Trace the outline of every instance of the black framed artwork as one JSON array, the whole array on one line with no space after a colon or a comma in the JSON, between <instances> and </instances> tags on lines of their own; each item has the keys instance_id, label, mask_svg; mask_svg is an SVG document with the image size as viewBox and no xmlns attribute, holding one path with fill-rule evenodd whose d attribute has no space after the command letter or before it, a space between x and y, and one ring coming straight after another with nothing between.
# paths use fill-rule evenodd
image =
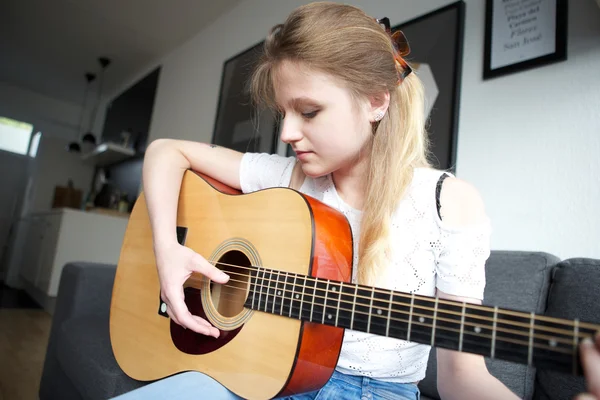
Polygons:
<instances>
[{"instance_id":1,"label":"black framed artwork","mask_svg":"<svg viewBox=\"0 0 600 400\"><path fill-rule=\"evenodd\" d=\"M567 28L568 0L486 0L484 60L483 77L488 79L556 62L567 60Z\"/></svg>"},{"instance_id":2,"label":"black framed artwork","mask_svg":"<svg viewBox=\"0 0 600 400\"><path fill-rule=\"evenodd\" d=\"M262 52L264 41L224 61L218 103L212 139L211 143L243 152L260 152L273 153L277 151L278 133L278 126L276 116L267 110L258 112L252 104L247 87L251 74Z\"/></svg>"},{"instance_id":3,"label":"black framed artwork","mask_svg":"<svg viewBox=\"0 0 600 400\"><path fill-rule=\"evenodd\" d=\"M434 167L451 171L455 171L459 115L460 92L462 69L465 6L464 1L458 1L404 23L392 27L392 31L401 30L408 40L411 50L406 59L424 84L426 101L426 114L428 118L427 128L430 140L432 157L431 161Z\"/></svg>"}]
</instances>

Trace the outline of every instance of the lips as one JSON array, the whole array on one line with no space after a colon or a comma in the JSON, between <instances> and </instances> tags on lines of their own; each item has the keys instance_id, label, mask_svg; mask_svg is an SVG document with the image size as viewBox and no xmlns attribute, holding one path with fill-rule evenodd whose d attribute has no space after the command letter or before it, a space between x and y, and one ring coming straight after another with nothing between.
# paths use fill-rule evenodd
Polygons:
<instances>
[{"instance_id":1,"label":"lips","mask_svg":"<svg viewBox=\"0 0 600 400\"><path fill-rule=\"evenodd\" d=\"M314 153L311 151L295 151L297 158L301 160L308 156L309 154Z\"/></svg>"}]
</instances>

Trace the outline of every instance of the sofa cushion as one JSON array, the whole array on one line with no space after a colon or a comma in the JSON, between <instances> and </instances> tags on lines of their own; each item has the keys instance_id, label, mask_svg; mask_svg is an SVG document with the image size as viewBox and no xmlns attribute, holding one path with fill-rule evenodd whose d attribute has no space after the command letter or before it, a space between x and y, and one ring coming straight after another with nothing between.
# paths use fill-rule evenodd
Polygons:
<instances>
[{"instance_id":1,"label":"sofa cushion","mask_svg":"<svg viewBox=\"0 0 600 400\"><path fill-rule=\"evenodd\" d=\"M107 316L83 316L66 320L62 325L57 340L57 357L64 370L74 384L85 399L107 399L142 386L146 383L134 380L125 375L117 363L112 351L109 332L109 321Z\"/></svg>"},{"instance_id":2,"label":"sofa cushion","mask_svg":"<svg viewBox=\"0 0 600 400\"><path fill-rule=\"evenodd\" d=\"M549 253L537 252L507 251L492 251L486 265L486 286L484 294L484 304L523 311L541 313L545 308L552 267L561 260ZM531 399L532 395L535 370L526 366L501 360L493 360L486 358L486 364L490 373L501 381L522 399ZM418 385L424 395L436 399L440 398L437 388L436 351L432 349L429 359L426 378Z\"/></svg>"},{"instance_id":3,"label":"sofa cushion","mask_svg":"<svg viewBox=\"0 0 600 400\"><path fill-rule=\"evenodd\" d=\"M600 260L580 258L575 258L562 261L554 271L550 288L547 309L545 315L558 318L573 319L578 318L583 321L600 323ZM538 400L571 399L578 393L585 391L585 381L583 377L576 377L566 374L544 370L538 370L536 378L536 389L534 398Z\"/></svg>"}]
</instances>

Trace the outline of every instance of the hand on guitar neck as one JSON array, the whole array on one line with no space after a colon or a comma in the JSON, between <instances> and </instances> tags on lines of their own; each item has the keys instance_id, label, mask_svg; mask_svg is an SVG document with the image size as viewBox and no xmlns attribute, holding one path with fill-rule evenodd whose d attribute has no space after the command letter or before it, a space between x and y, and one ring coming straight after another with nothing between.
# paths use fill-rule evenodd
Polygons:
<instances>
[{"instance_id":1,"label":"hand on guitar neck","mask_svg":"<svg viewBox=\"0 0 600 400\"><path fill-rule=\"evenodd\" d=\"M580 347L581 351L582 362L586 378L586 384L588 392L580 395L575 400L596 400L600 399L600 333L595 336L595 340L594 342L586 340L583 341Z\"/></svg>"}]
</instances>

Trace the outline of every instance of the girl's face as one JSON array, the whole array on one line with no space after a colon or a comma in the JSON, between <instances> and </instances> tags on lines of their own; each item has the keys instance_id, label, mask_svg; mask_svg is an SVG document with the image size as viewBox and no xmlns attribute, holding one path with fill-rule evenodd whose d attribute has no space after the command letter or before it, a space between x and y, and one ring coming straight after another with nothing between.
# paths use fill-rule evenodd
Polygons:
<instances>
[{"instance_id":1,"label":"girl's face","mask_svg":"<svg viewBox=\"0 0 600 400\"><path fill-rule=\"evenodd\" d=\"M330 76L307 68L302 64L283 61L276 69L274 79L275 99L284 117L281 132L281 141L291 145L302 165L303 172L308 176L315 177L326 175L342 168L347 169L367 158L370 152L368 148L372 137L371 122L376 111L369 101L354 102L349 92Z\"/></svg>"}]
</instances>

